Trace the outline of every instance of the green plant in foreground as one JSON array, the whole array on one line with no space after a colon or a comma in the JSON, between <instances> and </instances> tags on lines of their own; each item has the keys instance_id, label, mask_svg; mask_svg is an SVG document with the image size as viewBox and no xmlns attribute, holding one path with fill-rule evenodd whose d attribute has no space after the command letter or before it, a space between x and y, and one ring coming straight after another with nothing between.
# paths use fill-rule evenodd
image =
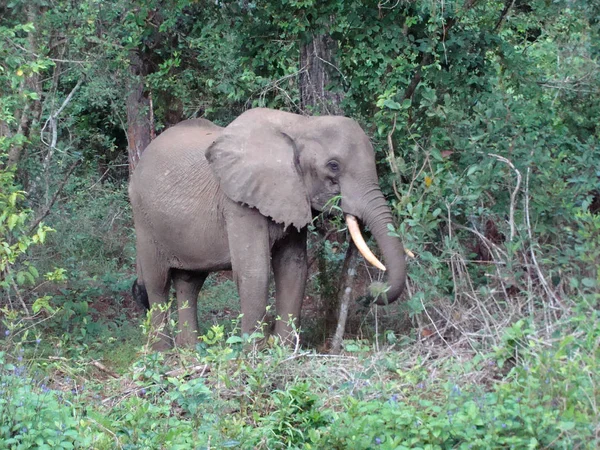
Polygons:
<instances>
[{"instance_id":1,"label":"green plant in foreground","mask_svg":"<svg viewBox=\"0 0 600 450\"><path fill-rule=\"evenodd\" d=\"M260 420L260 428L256 428L256 434L261 436L262 444L267 448L277 449L282 448L300 448L303 444L311 441L310 437L315 430L324 426L329 422L328 413L321 410L318 395L311 391L312 385L307 382L301 382L288 387L284 390L275 391L272 395L272 402L274 411Z\"/></svg>"},{"instance_id":2,"label":"green plant in foreground","mask_svg":"<svg viewBox=\"0 0 600 450\"><path fill-rule=\"evenodd\" d=\"M6 353L0 351L0 448L23 449L42 448L89 448L93 439L81 419L80 410L73 406L73 400L70 395L54 390L32 378L24 364L21 356L17 357L16 364L6 362Z\"/></svg>"},{"instance_id":3,"label":"green plant in foreground","mask_svg":"<svg viewBox=\"0 0 600 450\"><path fill-rule=\"evenodd\" d=\"M566 335L550 348L535 342L528 324L509 327L501 344L507 352L493 353L501 359L509 355L515 360L510 372L493 381L489 357L480 357L466 368L451 359L437 365L437 380L423 362L411 364L397 353L387 355L395 361L387 361L384 354L361 351L360 357L348 356L342 371L328 358L308 352L295 353L275 341L263 351L244 350L244 340L236 335L229 337L216 325L194 352L156 353L144 354L134 366L133 372L113 382L86 383L85 393L47 388L33 360L23 363L29 343L7 339L2 343L11 351L0 354L0 444L8 448L83 448L112 449L116 445L127 448L351 449L446 449L597 448L600 423L596 413L600 375L597 345L600 335L597 314L574 318L562 325ZM82 361L63 358L59 370L83 378ZM469 382L464 371L487 373L488 384ZM515 346L528 348L515 355Z\"/></svg>"}]
</instances>

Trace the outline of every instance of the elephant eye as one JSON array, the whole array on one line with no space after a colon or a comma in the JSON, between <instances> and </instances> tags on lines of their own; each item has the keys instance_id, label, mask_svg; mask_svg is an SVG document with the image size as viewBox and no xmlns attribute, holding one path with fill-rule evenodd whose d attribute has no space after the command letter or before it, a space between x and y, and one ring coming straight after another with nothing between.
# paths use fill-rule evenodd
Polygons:
<instances>
[{"instance_id":1,"label":"elephant eye","mask_svg":"<svg viewBox=\"0 0 600 450\"><path fill-rule=\"evenodd\" d=\"M327 163L327 167L332 171L334 172L338 172L340 167L338 162L332 160Z\"/></svg>"}]
</instances>

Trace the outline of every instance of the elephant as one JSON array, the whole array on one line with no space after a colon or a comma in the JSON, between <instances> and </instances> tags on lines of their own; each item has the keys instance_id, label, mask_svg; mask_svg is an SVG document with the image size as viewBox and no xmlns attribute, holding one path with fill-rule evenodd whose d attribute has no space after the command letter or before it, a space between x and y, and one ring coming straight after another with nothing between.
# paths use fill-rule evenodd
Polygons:
<instances>
[{"instance_id":1,"label":"elephant","mask_svg":"<svg viewBox=\"0 0 600 450\"><path fill-rule=\"evenodd\" d=\"M195 345L198 337L197 302L200 289L210 272L232 270L241 302L241 332L252 333L265 317L271 268L274 274L276 319L274 333L284 340L289 340L300 315L307 277L307 228L316 214L324 210L332 199L341 197L340 206L357 247L366 259L387 273L388 288L385 303L393 302L402 294L406 278L404 247L400 239L389 234L388 227L393 221L391 212L378 183L374 150L368 137L356 121L342 116L306 116L264 108L246 110L225 128L204 119L186 120L160 134L143 152L131 176L129 190L136 235L137 278L132 291L149 305L166 305L171 283L175 287L178 310L178 333L174 343L182 346ZM381 250L386 267L371 253L361 236L357 219L369 228ZM167 314L164 307L151 309L151 326L153 330L163 330ZM171 348L173 341L166 332L156 331L157 339L153 345L156 350Z\"/></svg>"}]
</instances>

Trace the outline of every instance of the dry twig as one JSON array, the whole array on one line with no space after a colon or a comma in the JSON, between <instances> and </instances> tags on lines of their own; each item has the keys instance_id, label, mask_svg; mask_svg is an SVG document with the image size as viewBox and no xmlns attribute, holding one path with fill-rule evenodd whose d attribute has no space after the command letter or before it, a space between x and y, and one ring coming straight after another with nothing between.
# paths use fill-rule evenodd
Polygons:
<instances>
[{"instance_id":1,"label":"dry twig","mask_svg":"<svg viewBox=\"0 0 600 450\"><path fill-rule=\"evenodd\" d=\"M90 360L90 364L107 374L114 378L119 378L119 375L117 374L113 371L109 369L101 363L100 362L95 360Z\"/></svg>"},{"instance_id":2,"label":"dry twig","mask_svg":"<svg viewBox=\"0 0 600 450\"><path fill-rule=\"evenodd\" d=\"M519 191L522 179L521 175L519 170L515 168L511 161L499 155L491 153L488 153L488 155L493 157L502 162L506 163L516 174L517 178L517 182L515 188L511 194L511 198L509 215L510 235L510 241L512 242L515 235L515 230L514 213L515 209L516 197Z\"/></svg>"}]
</instances>

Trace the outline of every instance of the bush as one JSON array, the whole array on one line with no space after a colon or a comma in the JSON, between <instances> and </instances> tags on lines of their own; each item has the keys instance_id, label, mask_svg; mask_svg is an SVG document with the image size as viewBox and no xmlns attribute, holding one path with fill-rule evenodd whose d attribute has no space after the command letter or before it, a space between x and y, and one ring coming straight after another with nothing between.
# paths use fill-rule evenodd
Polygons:
<instances>
[{"instance_id":1,"label":"bush","mask_svg":"<svg viewBox=\"0 0 600 450\"><path fill-rule=\"evenodd\" d=\"M16 358L16 364L6 362L8 355L0 351L0 448L27 449L37 448L41 449L60 448L68 449L77 448L90 448L92 441L90 430L82 423L81 406L70 394L53 390L44 383L34 379L24 365L22 355Z\"/></svg>"}]
</instances>

